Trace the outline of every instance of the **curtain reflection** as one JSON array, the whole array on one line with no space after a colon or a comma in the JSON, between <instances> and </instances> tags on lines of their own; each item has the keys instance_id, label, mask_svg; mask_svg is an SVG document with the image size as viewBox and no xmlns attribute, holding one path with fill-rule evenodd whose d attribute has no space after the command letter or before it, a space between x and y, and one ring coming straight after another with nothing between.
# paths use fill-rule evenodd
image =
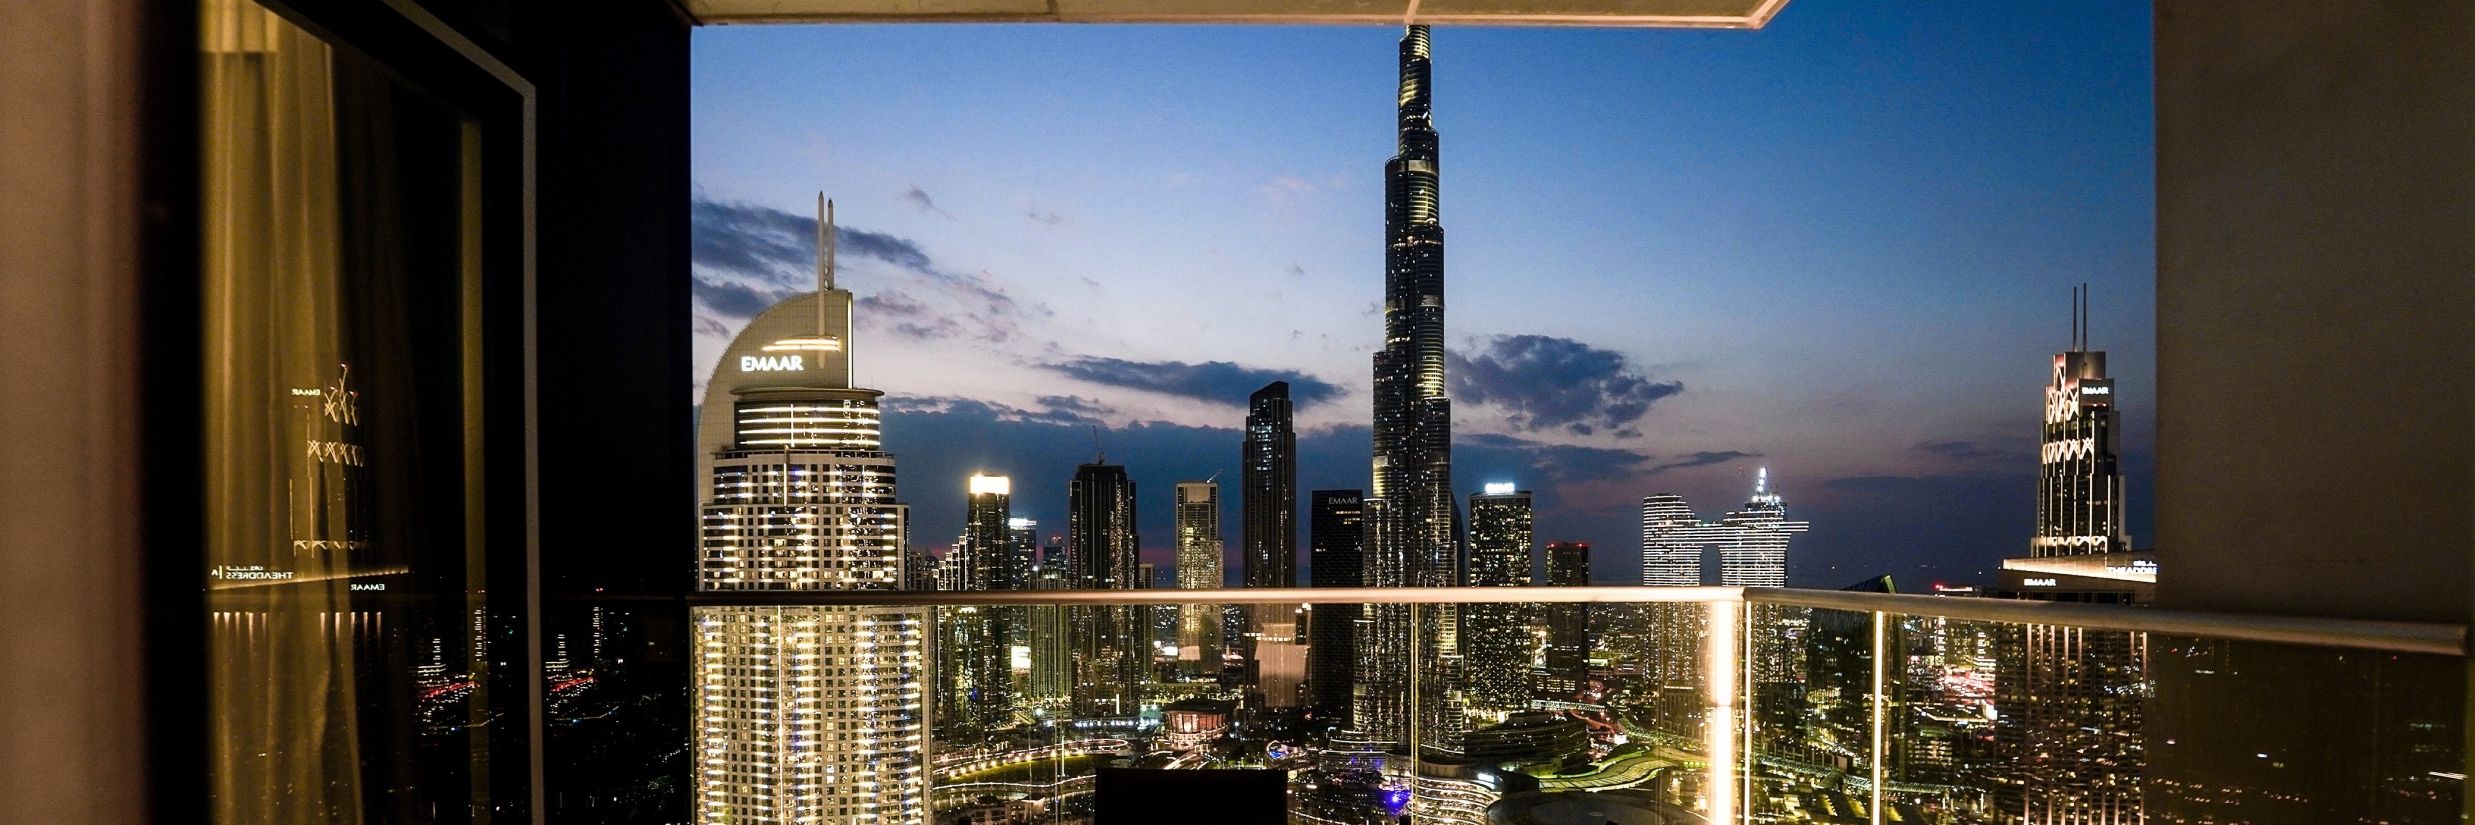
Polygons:
<instances>
[{"instance_id":1,"label":"curtain reflection","mask_svg":"<svg viewBox=\"0 0 2475 825\"><path fill-rule=\"evenodd\" d=\"M215 819L227 823L361 823L355 688L355 643L380 631L376 611L353 612L349 590L354 553L366 546L358 392L343 348L336 155L330 48L253 3L210 0L203 16L204 231L205 419L212 665Z\"/></svg>"}]
</instances>

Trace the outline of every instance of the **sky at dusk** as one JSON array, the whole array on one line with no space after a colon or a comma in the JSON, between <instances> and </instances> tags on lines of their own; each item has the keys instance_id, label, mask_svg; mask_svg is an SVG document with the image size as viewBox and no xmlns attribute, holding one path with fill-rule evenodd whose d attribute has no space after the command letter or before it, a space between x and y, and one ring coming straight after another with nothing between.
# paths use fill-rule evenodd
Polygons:
<instances>
[{"instance_id":1,"label":"sky at dusk","mask_svg":"<svg viewBox=\"0 0 2475 825\"><path fill-rule=\"evenodd\" d=\"M1537 494L1539 541L1590 541L1598 582L1637 582L1639 498L1681 492L1708 519L1742 504L1759 466L1810 531L1792 545L1791 582L1828 588L1889 572L1903 590L1982 577L2005 555L2024 555L2033 512L2041 390L2052 354L2068 344L2070 288L2093 284L2093 346L2108 350L2123 402L2134 542L2148 543L2153 448L2153 136L2147 3L2044 4L1795 0L1763 31L1439 28L1434 37L1435 122L1440 136L1457 489L1508 480ZM915 543L943 547L962 529L965 476L976 470L1014 475L1016 512L1062 533L1067 478L1100 447L1138 481L1145 554L1168 568L1171 483L1219 474L1231 560L1236 559L1239 431L1247 394L1271 379L1291 380L1299 408L1301 490L1366 486L1372 354L1381 332L1383 162L1393 153L1397 28L903 25L697 28L693 74L698 386L731 336L766 304L814 287L809 221L820 189L838 201L842 285L861 297L853 350L860 384L887 391L886 429Z\"/></svg>"}]
</instances>

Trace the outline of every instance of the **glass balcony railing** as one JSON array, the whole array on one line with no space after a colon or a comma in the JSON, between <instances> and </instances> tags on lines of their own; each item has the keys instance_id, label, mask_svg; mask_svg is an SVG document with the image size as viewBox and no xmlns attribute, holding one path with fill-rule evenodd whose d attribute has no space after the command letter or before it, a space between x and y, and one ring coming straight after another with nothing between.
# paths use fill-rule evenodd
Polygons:
<instances>
[{"instance_id":1,"label":"glass balcony railing","mask_svg":"<svg viewBox=\"0 0 2475 825\"><path fill-rule=\"evenodd\" d=\"M1091 820L1105 769L1265 769L1282 772L1290 823L1810 823L2459 822L2464 784L2465 630L2457 626L2240 617L2128 607L1784 589L1543 587L1538 588L773 593L695 596L691 612L689 807L717 821L789 805L835 821L876 816L935 823L1065 823Z\"/></svg>"}]
</instances>

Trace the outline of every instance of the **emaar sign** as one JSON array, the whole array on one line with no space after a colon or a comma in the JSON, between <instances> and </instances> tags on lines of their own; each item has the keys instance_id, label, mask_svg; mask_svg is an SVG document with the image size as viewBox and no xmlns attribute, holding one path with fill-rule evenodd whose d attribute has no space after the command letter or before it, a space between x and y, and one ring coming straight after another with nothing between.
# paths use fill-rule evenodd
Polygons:
<instances>
[{"instance_id":1,"label":"emaar sign","mask_svg":"<svg viewBox=\"0 0 2475 825\"><path fill-rule=\"evenodd\" d=\"M786 356L743 356L739 359L741 372L803 371L805 368L803 355L788 355Z\"/></svg>"}]
</instances>

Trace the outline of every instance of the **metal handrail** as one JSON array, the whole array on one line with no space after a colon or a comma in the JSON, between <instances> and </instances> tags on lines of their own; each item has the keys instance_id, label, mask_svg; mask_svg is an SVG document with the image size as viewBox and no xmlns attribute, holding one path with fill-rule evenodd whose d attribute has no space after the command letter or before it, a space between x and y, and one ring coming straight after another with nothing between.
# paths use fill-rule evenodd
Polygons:
<instances>
[{"instance_id":1,"label":"metal handrail","mask_svg":"<svg viewBox=\"0 0 2475 825\"><path fill-rule=\"evenodd\" d=\"M1582 586L1576 587L1319 588L1165 589L1080 589L981 591L771 590L698 592L686 597L691 605L969 606L1008 605L1338 604L1587 603L1701 603L1742 601L1746 587L1713 587Z\"/></svg>"},{"instance_id":2,"label":"metal handrail","mask_svg":"<svg viewBox=\"0 0 2475 825\"><path fill-rule=\"evenodd\" d=\"M692 606L818 606L955 607L968 606L1254 604L1749 603L2004 623L2054 625L2099 630L2449 656L2468 655L2468 633L2465 625L2185 611L2142 606L1755 587L1582 586L1576 587L1321 588L962 591L823 590L756 590L694 593L685 599Z\"/></svg>"},{"instance_id":3,"label":"metal handrail","mask_svg":"<svg viewBox=\"0 0 2475 825\"><path fill-rule=\"evenodd\" d=\"M1769 588L1746 588L1744 598L1752 603L2004 623L2053 625L2097 630L2145 632L2163 635L2453 656L2468 655L2466 626L2451 624L2206 612L2128 605Z\"/></svg>"}]
</instances>

